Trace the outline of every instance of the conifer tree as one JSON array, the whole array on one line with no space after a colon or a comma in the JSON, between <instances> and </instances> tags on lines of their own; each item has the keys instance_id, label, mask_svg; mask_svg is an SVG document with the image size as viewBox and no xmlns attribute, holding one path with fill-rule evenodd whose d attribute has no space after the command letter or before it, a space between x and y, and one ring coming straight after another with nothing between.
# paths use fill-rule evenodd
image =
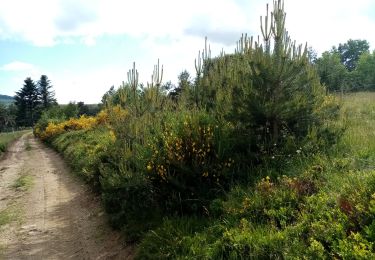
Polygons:
<instances>
[{"instance_id":1,"label":"conifer tree","mask_svg":"<svg viewBox=\"0 0 375 260\"><path fill-rule=\"evenodd\" d=\"M233 123L239 142L244 144L244 149L249 149L257 153L261 150L266 152L274 146L283 142L288 142L285 137L292 136L294 140L305 138L312 126L319 123L319 116L316 112L324 100L325 89L320 83L319 78L315 69L309 60L307 47L300 45L291 40L285 28L286 14L284 10L284 1L276 0L273 4L273 11L269 13L268 4L266 16L261 18L261 25L262 39L258 36L257 40L244 34L238 42L235 53L230 55L223 54L216 58L212 59L208 56L200 59L202 66L197 71L197 77L199 81L199 88L204 94L199 97L205 99L206 107L215 111L218 118L225 118Z\"/></svg>"},{"instance_id":2,"label":"conifer tree","mask_svg":"<svg viewBox=\"0 0 375 260\"><path fill-rule=\"evenodd\" d=\"M19 125L24 126L32 126L37 121L38 117L38 107L40 103L39 99L38 90L36 85L32 79L29 77L24 80L24 85L22 89L16 93L15 97L15 104L17 107L17 116L16 120Z\"/></svg>"},{"instance_id":3,"label":"conifer tree","mask_svg":"<svg viewBox=\"0 0 375 260\"><path fill-rule=\"evenodd\" d=\"M48 108L55 104L57 104L54 91L50 91L52 87L51 82L46 75L42 75L39 81L38 82L38 90L40 98L41 108L44 109Z\"/></svg>"}]
</instances>

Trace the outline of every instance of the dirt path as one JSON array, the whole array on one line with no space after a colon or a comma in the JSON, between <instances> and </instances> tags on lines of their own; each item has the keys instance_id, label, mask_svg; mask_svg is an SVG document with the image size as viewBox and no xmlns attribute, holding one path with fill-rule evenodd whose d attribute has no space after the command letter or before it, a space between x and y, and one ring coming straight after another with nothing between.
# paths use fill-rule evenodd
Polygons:
<instances>
[{"instance_id":1,"label":"dirt path","mask_svg":"<svg viewBox=\"0 0 375 260\"><path fill-rule=\"evenodd\" d=\"M94 194L90 192L85 184L70 173L68 169L58 154L43 145L30 134L26 134L13 144L8 153L0 163L0 212L5 209L11 213L12 221L0 227L0 258L7 259L132 259L133 249L124 245L119 234L111 230L107 225L104 213L99 200ZM19 185L15 185L22 175L25 181Z\"/></svg>"}]
</instances>

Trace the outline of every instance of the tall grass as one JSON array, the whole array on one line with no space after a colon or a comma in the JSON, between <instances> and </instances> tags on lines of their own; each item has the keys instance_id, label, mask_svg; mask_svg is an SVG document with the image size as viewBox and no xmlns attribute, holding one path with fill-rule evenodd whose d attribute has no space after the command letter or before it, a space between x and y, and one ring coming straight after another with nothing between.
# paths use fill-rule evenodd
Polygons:
<instances>
[{"instance_id":1,"label":"tall grass","mask_svg":"<svg viewBox=\"0 0 375 260\"><path fill-rule=\"evenodd\" d=\"M347 150L349 149L348 155L356 158L356 162L358 166L374 169L375 167L375 97L375 93L367 92L362 92L356 93L349 94L343 97L343 116L347 118L347 130L342 140L340 149Z\"/></svg>"},{"instance_id":2,"label":"tall grass","mask_svg":"<svg viewBox=\"0 0 375 260\"><path fill-rule=\"evenodd\" d=\"M9 144L15 140L20 137L24 134L30 131L31 130L22 130L24 131L19 131L3 133L0 133L0 156L5 152Z\"/></svg>"}]
</instances>

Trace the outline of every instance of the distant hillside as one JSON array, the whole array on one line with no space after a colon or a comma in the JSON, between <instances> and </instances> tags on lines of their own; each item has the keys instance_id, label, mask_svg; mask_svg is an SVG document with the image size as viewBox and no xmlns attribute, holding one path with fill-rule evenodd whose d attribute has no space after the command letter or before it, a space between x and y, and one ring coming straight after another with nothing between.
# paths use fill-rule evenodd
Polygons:
<instances>
[{"instance_id":1,"label":"distant hillside","mask_svg":"<svg viewBox=\"0 0 375 260\"><path fill-rule=\"evenodd\" d=\"M0 103L6 104L7 105L13 103L14 101L13 97L6 95L1 95L0 93Z\"/></svg>"}]
</instances>

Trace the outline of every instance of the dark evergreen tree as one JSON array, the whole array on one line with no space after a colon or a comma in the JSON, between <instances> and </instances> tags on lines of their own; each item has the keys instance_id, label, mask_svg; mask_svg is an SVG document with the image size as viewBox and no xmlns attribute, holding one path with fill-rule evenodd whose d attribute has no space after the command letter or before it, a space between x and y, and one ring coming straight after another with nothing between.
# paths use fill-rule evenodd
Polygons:
<instances>
[{"instance_id":1,"label":"dark evergreen tree","mask_svg":"<svg viewBox=\"0 0 375 260\"><path fill-rule=\"evenodd\" d=\"M38 82L38 88L40 99L41 107L42 109L46 109L52 106L53 105L57 104L54 91L51 90L52 87L51 82L46 75L42 75L39 81Z\"/></svg>"},{"instance_id":2,"label":"dark evergreen tree","mask_svg":"<svg viewBox=\"0 0 375 260\"><path fill-rule=\"evenodd\" d=\"M15 98L15 104L17 107L17 116L16 120L18 125L25 126L33 126L38 119L38 106L40 105L40 101L38 93L38 89L36 85L32 79L29 77L24 80L24 85L20 91L16 92Z\"/></svg>"},{"instance_id":3,"label":"dark evergreen tree","mask_svg":"<svg viewBox=\"0 0 375 260\"><path fill-rule=\"evenodd\" d=\"M78 116L84 115L88 115L89 113L89 107L82 101L81 101L77 103L78 111Z\"/></svg>"}]
</instances>

